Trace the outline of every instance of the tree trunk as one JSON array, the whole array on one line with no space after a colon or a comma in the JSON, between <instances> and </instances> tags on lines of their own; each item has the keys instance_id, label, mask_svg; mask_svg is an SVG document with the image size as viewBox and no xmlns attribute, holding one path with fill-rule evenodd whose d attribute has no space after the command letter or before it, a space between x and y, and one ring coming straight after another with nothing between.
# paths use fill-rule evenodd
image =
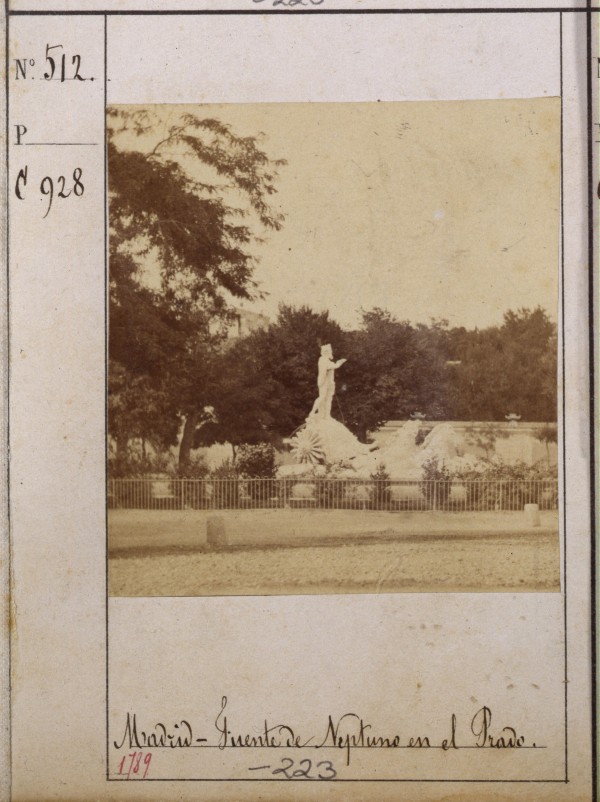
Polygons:
<instances>
[{"instance_id":1,"label":"tree trunk","mask_svg":"<svg viewBox=\"0 0 600 802\"><path fill-rule=\"evenodd\" d=\"M194 438L198 424L199 413L196 411L190 413L186 416L179 452L178 465L180 474L184 475L190 463L190 453L193 447Z\"/></svg>"}]
</instances>

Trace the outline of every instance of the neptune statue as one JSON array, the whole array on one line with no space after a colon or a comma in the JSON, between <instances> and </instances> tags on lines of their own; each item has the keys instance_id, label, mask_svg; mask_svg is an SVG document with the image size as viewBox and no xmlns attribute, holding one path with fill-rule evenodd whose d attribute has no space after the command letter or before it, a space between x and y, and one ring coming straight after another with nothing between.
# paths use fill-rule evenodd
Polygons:
<instances>
[{"instance_id":1,"label":"neptune statue","mask_svg":"<svg viewBox=\"0 0 600 802\"><path fill-rule=\"evenodd\" d=\"M319 394L313 405L312 409L307 419L310 420L313 416L318 415L320 419L330 419L333 398L335 393L335 371L347 361L347 359L333 360L333 354L331 344L321 346L321 355L318 362L318 388Z\"/></svg>"}]
</instances>

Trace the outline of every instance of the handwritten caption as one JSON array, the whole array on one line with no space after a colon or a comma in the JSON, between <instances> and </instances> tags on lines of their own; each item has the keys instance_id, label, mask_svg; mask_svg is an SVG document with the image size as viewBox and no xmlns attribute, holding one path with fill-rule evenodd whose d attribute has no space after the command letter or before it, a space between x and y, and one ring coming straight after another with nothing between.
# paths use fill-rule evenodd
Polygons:
<instances>
[{"instance_id":1,"label":"handwritten caption","mask_svg":"<svg viewBox=\"0 0 600 802\"><path fill-rule=\"evenodd\" d=\"M329 714L324 729L314 734L304 735L289 723L270 724L266 719L260 727L245 730L235 727L228 712L228 699L225 695L221 701L221 707L214 720L214 731L199 735L188 719L184 719L170 726L158 721L148 728L144 726L136 713L127 713L124 728L119 739L113 741L113 748L129 752L121 761L118 774L126 773L129 777L144 779L150 766L151 752L146 750L161 749L213 748L220 750L239 749L333 750L342 752L345 766L349 766L355 749L437 749L447 752L452 750L469 749L519 750L543 748L516 727L497 718L488 706L482 706L461 725L455 712L450 715L446 732L436 735L428 733L401 734L397 732L382 732L373 724L357 713L347 712L338 717ZM320 760L310 759L302 755L300 760L287 755L275 761L248 766L248 771L256 772L263 771L283 779L332 780L340 774L334 758ZM140 776L142 761L145 767L144 774Z\"/></svg>"}]
</instances>

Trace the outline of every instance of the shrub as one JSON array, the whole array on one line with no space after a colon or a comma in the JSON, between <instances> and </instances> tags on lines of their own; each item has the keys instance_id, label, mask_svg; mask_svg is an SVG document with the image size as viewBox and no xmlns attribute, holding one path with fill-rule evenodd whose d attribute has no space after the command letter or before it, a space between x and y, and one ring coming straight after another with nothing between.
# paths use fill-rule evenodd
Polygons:
<instances>
[{"instance_id":1,"label":"shrub","mask_svg":"<svg viewBox=\"0 0 600 802\"><path fill-rule=\"evenodd\" d=\"M345 469L346 465L342 462L338 462L325 465L316 466L312 473L316 479L316 489L317 503L318 507L328 509L337 509L345 507L347 505L352 506L351 498L346 501L345 494L345 490L347 487L347 480L339 478L339 473Z\"/></svg>"},{"instance_id":2,"label":"shrub","mask_svg":"<svg viewBox=\"0 0 600 802\"><path fill-rule=\"evenodd\" d=\"M390 487L391 489L390 475L387 471L384 464L380 464L374 472L370 474L370 478L375 483L371 490L371 503L374 509L383 509L388 506L390 499Z\"/></svg>"},{"instance_id":3,"label":"shrub","mask_svg":"<svg viewBox=\"0 0 600 802\"><path fill-rule=\"evenodd\" d=\"M270 443L260 443L252 445L248 444L240 446L236 460L236 464L239 474L247 478L266 478L270 479L274 478L276 474L275 455L275 449Z\"/></svg>"},{"instance_id":4,"label":"shrub","mask_svg":"<svg viewBox=\"0 0 600 802\"><path fill-rule=\"evenodd\" d=\"M496 442L498 438L506 439L509 435L505 428L492 421L481 426L476 426L472 424L464 430L467 440L470 445L475 446L484 451L486 460L489 460L494 453Z\"/></svg>"},{"instance_id":5,"label":"shrub","mask_svg":"<svg viewBox=\"0 0 600 802\"><path fill-rule=\"evenodd\" d=\"M149 456L133 449L129 449L124 453L109 455L108 464L108 471L110 479L125 478L140 478L149 476L155 474L162 474L168 471L169 465L169 456L165 454L158 454Z\"/></svg>"},{"instance_id":6,"label":"shrub","mask_svg":"<svg viewBox=\"0 0 600 802\"><path fill-rule=\"evenodd\" d=\"M422 466L423 470L420 486L422 492L429 505L435 508L443 507L448 501L450 494L452 482L452 476L442 460L441 464L436 456L434 456L424 462Z\"/></svg>"},{"instance_id":7,"label":"shrub","mask_svg":"<svg viewBox=\"0 0 600 802\"><path fill-rule=\"evenodd\" d=\"M176 478L197 479L203 479L207 477L210 472L203 455L195 455L190 458L184 469L180 469L178 465L174 471Z\"/></svg>"},{"instance_id":8,"label":"shrub","mask_svg":"<svg viewBox=\"0 0 600 802\"><path fill-rule=\"evenodd\" d=\"M231 459L227 458L226 459L210 471L210 477L214 479L238 479L238 471L236 466Z\"/></svg>"},{"instance_id":9,"label":"shrub","mask_svg":"<svg viewBox=\"0 0 600 802\"><path fill-rule=\"evenodd\" d=\"M209 507L212 496L205 483L194 480L205 479L209 473L204 457L196 455L189 460L184 470L180 470L178 465L173 471L174 477L173 487L180 507L196 509Z\"/></svg>"},{"instance_id":10,"label":"shrub","mask_svg":"<svg viewBox=\"0 0 600 802\"><path fill-rule=\"evenodd\" d=\"M239 505L239 475L236 465L229 459L225 459L222 463L210 472L210 479L213 480L207 490L211 494L212 504L215 508L237 508Z\"/></svg>"},{"instance_id":11,"label":"shrub","mask_svg":"<svg viewBox=\"0 0 600 802\"><path fill-rule=\"evenodd\" d=\"M556 426L546 425L535 434L536 438L546 446L546 454L547 464L550 465L550 453L549 444L558 442L558 434Z\"/></svg>"},{"instance_id":12,"label":"shrub","mask_svg":"<svg viewBox=\"0 0 600 802\"><path fill-rule=\"evenodd\" d=\"M236 461L237 470L242 478L252 480L243 485L245 499L253 505L269 505L271 498L277 495L277 489L274 479L276 474L275 455L274 447L268 443L242 445L239 449Z\"/></svg>"},{"instance_id":13,"label":"shrub","mask_svg":"<svg viewBox=\"0 0 600 802\"><path fill-rule=\"evenodd\" d=\"M557 491L556 486L557 468L548 464L545 459L531 466L522 461L508 464L496 458L481 463L477 468L455 473L455 479L465 482L468 507L473 509L496 510L521 510L526 503L537 503L543 508L550 509L555 507L557 502Z\"/></svg>"}]
</instances>

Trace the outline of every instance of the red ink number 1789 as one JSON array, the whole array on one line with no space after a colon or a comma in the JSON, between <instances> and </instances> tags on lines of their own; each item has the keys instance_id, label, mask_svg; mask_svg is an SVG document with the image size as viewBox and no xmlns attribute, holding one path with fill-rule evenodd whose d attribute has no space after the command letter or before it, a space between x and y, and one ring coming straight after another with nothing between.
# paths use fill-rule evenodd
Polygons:
<instances>
[{"instance_id":1,"label":"red ink number 1789","mask_svg":"<svg viewBox=\"0 0 600 802\"><path fill-rule=\"evenodd\" d=\"M119 767L119 775L125 775L128 781L132 775L139 775L143 769L143 773L139 779L145 779L149 769L152 757L152 753L145 753L135 751L122 757Z\"/></svg>"}]
</instances>

